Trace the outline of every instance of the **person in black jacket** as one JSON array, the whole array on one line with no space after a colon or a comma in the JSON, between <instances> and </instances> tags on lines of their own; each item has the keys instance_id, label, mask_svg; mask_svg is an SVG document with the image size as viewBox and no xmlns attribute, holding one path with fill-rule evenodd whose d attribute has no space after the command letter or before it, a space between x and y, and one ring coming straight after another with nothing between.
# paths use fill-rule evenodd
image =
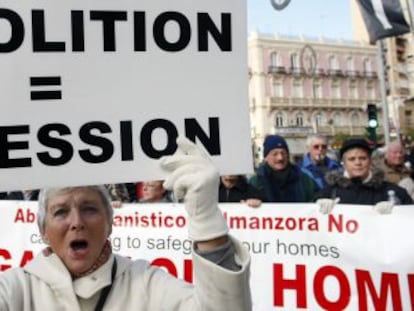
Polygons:
<instances>
[{"instance_id":1,"label":"person in black jacket","mask_svg":"<svg viewBox=\"0 0 414 311\"><path fill-rule=\"evenodd\" d=\"M331 172L326 175L327 186L316 196L325 200L316 200L323 212L329 212L335 203L348 204L374 205L374 209L381 213L391 213L394 204L413 204L413 201L406 190L394 184L385 181L383 171L372 169L371 149L367 141L362 138L350 138L343 143L340 153L343 163L344 169L344 173L335 172ZM391 202L391 197L395 201Z\"/></svg>"},{"instance_id":2,"label":"person in black jacket","mask_svg":"<svg viewBox=\"0 0 414 311\"><path fill-rule=\"evenodd\" d=\"M242 175L225 175L220 177L219 194L219 202L238 202L245 203L251 207L259 207L265 199L257 189L253 186L248 183L246 177Z\"/></svg>"},{"instance_id":3,"label":"person in black jacket","mask_svg":"<svg viewBox=\"0 0 414 311\"><path fill-rule=\"evenodd\" d=\"M15 191L8 192L5 198L3 199L10 200L19 200L32 201L36 201L38 200L39 190L37 189L33 190L29 190Z\"/></svg>"}]
</instances>

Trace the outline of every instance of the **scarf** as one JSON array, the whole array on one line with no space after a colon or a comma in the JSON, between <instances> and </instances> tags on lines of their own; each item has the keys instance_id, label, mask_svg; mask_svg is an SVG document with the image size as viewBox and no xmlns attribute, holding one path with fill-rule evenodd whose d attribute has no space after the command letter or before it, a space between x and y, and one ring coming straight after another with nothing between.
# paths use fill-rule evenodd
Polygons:
<instances>
[{"instance_id":1,"label":"scarf","mask_svg":"<svg viewBox=\"0 0 414 311\"><path fill-rule=\"evenodd\" d=\"M345 177L354 181L358 180L362 182L360 183L366 184L364 183L368 183L371 180L373 176L372 171L370 171L368 175L365 179L361 180L363 179L359 177L355 178L350 178L349 174L345 169L344 173L344 177Z\"/></svg>"}]
</instances>

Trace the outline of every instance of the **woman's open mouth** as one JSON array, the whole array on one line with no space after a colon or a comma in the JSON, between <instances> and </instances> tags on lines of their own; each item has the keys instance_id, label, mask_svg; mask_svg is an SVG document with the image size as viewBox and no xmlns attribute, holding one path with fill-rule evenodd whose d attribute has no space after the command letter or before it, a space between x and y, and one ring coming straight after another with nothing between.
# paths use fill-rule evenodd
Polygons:
<instances>
[{"instance_id":1,"label":"woman's open mouth","mask_svg":"<svg viewBox=\"0 0 414 311\"><path fill-rule=\"evenodd\" d=\"M77 240L73 240L70 244L70 249L73 256L74 254L74 257L82 257L86 255L88 248L89 244L88 241L81 239Z\"/></svg>"}]
</instances>

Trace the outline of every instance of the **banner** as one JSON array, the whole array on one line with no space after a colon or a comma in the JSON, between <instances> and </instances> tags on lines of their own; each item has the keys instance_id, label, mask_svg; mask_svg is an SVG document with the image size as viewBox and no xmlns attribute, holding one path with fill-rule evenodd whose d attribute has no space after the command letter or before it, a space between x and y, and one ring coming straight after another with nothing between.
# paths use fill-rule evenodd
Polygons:
<instances>
[{"instance_id":1,"label":"banner","mask_svg":"<svg viewBox=\"0 0 414 311\"><path fill-rule=\"evenodd\" d=\"M366 25L370 40L370 43L374 43L378 40L383 38L401 35L409 32L410 28L405 19L401 7L400 0L357 0L359 5L362 16Z\"/></svg>"},{"instance_id":2,"label":"banner","mask_svg":"<svg viewBox=\"0 0 414 311\"><path fill-rule=\"evenodd\" d=\"M132 182L166 178L157 161L161 156L175 153L177 135L185 136L205 147L222 173L249 173L253 172L249 121L246 10L246 0L214 0L204 1L182 0L169 1L157 0L67 0L63 2L52 0L2 0L0 10L0 106L3 112L0 116L0 191L76 185ZM234 129L237 129L238 140L234 141Z\"/></svg>"},{"instance_id":3,"label":"banner","mask_svg":"<svg viewBox=\"0 0 414 311\"><path fill-rule=\"evenodd\" d=\"M259 208L253 209L241 204L222 204L221 208L233 235L242 241L252 255L251 276L251 287L255 311L308 309L313 310L411 310L414 303L414 243L413 237L414 206L397 206L391 215L379 215L368 206L337 205L331 215L321 215L314 204L264 204ZM193 282L191 255L191 243L187 238L186 213L180 204L127 204L115 211L114 228L111 240L115 252L135 259L144 258L168 271L172 274L189 282ZM14 267L21 266L31 260L44 246L36 225L36 203L20 201L0 201L1 212L0 271Z\"/></svg>"}]
</instances>

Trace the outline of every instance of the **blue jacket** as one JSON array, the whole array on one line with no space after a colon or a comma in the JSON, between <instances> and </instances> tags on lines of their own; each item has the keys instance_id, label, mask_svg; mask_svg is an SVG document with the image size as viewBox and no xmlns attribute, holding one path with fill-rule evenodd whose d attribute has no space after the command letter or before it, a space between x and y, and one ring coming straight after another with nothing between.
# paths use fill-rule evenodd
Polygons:
<instances>
[{"instance_id":1,"label":"blue jacket","mask_svg":"<svg viewBox=\"0 0 414 311\"><path fill-rule=\"evenodd\" d=\"M302 171L314 180L318 184L319 189L323 189L326 186L325 175L318 165L317 165L311 160L309 152L304 156L302 161L298 164ZM324 162L325 167L327 167L329 171L334 171L342 169L341 165L336 161L328 157L325 157Z\"/></svg>"}]
</instances>

